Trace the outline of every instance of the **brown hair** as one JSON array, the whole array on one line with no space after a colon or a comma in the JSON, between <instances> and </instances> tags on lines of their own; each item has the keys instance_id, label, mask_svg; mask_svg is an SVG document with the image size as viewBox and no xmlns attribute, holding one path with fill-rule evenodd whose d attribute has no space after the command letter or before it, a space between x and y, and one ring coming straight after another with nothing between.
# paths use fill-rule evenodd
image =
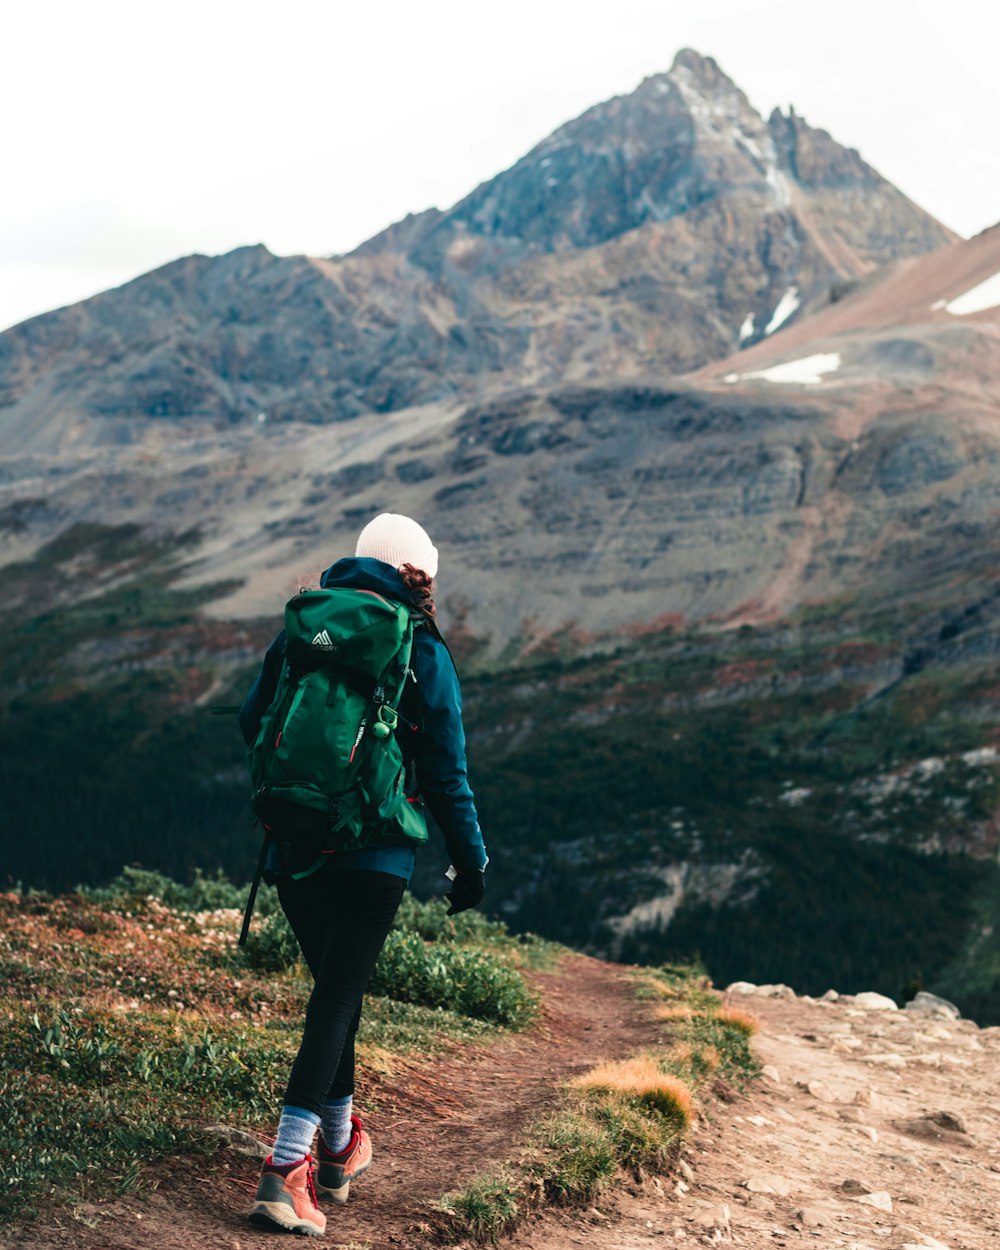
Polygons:
<instances>
[{"instance_id":1,"label":"brown hair","mask_svg":"<svg viewBox=\"0 0 1000 1250\"><path fill-rule=\"evenodd\" d=\"M405 563L399 567L398 571L406 589L410 592L414 607L424 615L429 621L434 621L436 616L436 608L432 592L433 579L425 572L418 569L410 563Z\"/></svg>"}]
</instances>

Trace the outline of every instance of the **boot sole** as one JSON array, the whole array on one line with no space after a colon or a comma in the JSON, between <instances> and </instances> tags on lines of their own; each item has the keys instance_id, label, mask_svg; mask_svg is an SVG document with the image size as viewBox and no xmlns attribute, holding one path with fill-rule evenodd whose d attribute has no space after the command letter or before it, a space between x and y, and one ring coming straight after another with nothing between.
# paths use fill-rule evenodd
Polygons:
<instances>
[{"instance_id":1,"label":"boot sole","mask_svg":"<svg viewBox=\"0 0 1000 1250\"><path fill-rule=\"evenodd\" d=\"M248 1220L256 1226L271 1231L277 1231L313 1237L323 1237L326 1230L305 1220L298 1219L284 1204L259 1201L254 1204Z\"/></svg>"}]
</instances>

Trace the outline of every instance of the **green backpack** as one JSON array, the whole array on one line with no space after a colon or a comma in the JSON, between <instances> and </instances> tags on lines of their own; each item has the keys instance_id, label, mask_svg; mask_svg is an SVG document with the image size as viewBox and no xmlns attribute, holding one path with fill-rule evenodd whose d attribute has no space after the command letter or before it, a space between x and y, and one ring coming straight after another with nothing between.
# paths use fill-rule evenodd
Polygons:
<instances>
[{"instance_id":1,"label":"green backpack","mask_svg":"<svg viewBox=\"0 0 1000 1250\"><path fill-rule=\"evenodd\" d=\"M420 807L404 792L405 768L395 733L403 690L409 677L414 627L422 618L404 605L372 591L346 588L301 591L285 607L285 658L274 698L263 716L258 736L247 752L254 810L266 833L316 857L298 877L319 869L330 854L359 848L375 837L382 842L412 844L427 841L426 821Z\"/></svg>"}]
</instances>

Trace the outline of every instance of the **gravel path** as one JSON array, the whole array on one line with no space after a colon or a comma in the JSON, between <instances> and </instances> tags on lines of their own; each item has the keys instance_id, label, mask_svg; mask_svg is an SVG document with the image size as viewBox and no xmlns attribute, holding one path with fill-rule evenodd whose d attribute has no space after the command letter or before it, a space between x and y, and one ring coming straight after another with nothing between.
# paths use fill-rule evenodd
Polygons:
<instances>
[{"instance_id":1,"label":"gravel path","mask_svg":"<svg viewBox=\"0 0 1000 1250\"><path fill-rule=\"evenodd\" d=\"M560 1250L584 1244L595 1250L647 1250L652 1247L716 1244L832 1250L900 1250L904 1247L947 1247L951 1250L996 1250L1000 1245L1000 1027L980 1029L973 1022L911 1011L865 1008L869 996L818 1002L775 986L776 994L729 992L730 1002L757 1015L764 1025L753 1046L767 1073L750 1094L708 1106L689 1140L678 1175L629 1187L577 1220L545 1219L511 1243L518 1250Z\"/></svg>"}]
</instances>

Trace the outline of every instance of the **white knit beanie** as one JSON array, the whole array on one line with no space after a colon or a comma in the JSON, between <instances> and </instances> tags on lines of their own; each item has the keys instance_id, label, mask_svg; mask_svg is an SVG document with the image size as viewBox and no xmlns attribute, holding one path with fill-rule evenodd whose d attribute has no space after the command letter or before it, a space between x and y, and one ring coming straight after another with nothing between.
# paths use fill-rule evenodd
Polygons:
<instances>
[{"instance_id":1,"label":"white knit beanie","mask_svg":"<svg viewBox=\"0 0 1000 1250\"><path fill-rule=\"evenodd\" d=\"M358 539L355 555L359 557L372 557L398 568L407 563L434 579L438 568L438 552L425 530L414 520L404 515L384 513L377 516L365 526Z\"/></svg>"}]
</instances>

